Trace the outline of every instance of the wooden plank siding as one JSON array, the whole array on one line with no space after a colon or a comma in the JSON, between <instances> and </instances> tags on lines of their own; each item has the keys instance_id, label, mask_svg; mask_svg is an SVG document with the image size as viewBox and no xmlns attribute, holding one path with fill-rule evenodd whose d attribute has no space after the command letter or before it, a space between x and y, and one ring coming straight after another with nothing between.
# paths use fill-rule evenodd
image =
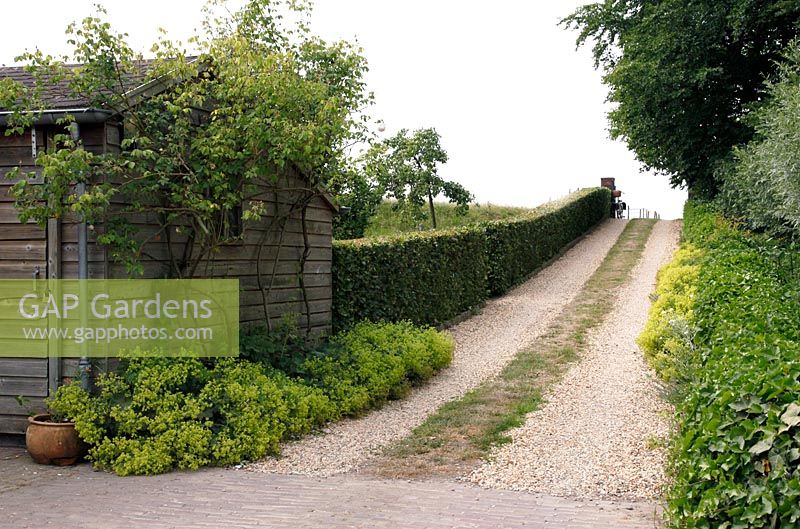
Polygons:
<instances>
[{"instance_id":1,"label":"wooden plank siding","mask_svg":"<svg viewBox=\"0 0 800 529\"><path fill-rule=\"evenodd\" d=\"M0 128L0 279L34 279L34 270L39 269L39 279L45 279L47 268L47 230L31 222L21 224L9 190L14 182L7 179L6 175L16 166L20 166L23 172L37 172L33 158L32 141L30 131L22 135L6 136ZM24 433L29 412L44 410L43 399L48 393L48 362L46 358L17 358L0 356L0 434ZM1 345L6 353L32 348L46 350L47 341L22 343L18 340L4 339ZM37 147L43 147L44 134L42 129L37 129ZM21 406L17 397L21 397L25 404Z\"/></svg>"},{"instance_id":2,"label":"wooden plank siding","mask_svg":"<svg viewBox=\"0 0 800 529\"><path fill-rule=\"evenodd\" d=\"M261 183L253 190L252 197L265 203L267 216L258 222L245 222L241 240L220 246L196 268L194 277L215 277L236 278L240 279L241 299L240 320L245 324L265 324L265 318L261 288L269 289L267 296L267 312L272 320L278 320L285 313L298 314L301 327L305 322L305 307L299 277L299 264L305 249L301 211L292 209L307 186L296 173L289 173L276 184ZM306 208L306 228L309 251L302 275L308 294L313 332L325 332L330 330L332 290L331 281L332 239L332 208L321 196L315 196ZM182 255L187 234L171 231L169 239L160 229L152 216L140 213L124 213L124 217L135 226L141 240L146 240L141 261L145 271L143 277L154 278L168 277L170 273L170 250L177 256ZM106 273L110 278L126 277L124 266L109 261ZM275 216L288 216L282 236L274 221ZM90 270L90 275L99 275L104 272L98 268ZM72 268L72 263L65 259L63 265L65 270ZM276 192L276 188L293 190Z\"/></svg>"}]
</instances>

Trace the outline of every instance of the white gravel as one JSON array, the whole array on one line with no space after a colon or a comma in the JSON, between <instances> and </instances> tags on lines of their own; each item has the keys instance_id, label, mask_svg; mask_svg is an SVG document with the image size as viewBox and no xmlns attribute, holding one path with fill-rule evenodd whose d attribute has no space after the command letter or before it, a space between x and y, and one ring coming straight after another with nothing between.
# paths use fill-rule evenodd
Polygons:
<instances>
[{"instance_id":1,"label":"white gravel","mask_svg":"<svg viewBox=\"0 0 800 529\"><path fill-rule=\"evenodd\" d=\"M635 341L646 321L657 270L668 261L678 243L680 223L660 221L655 226L644 252L629 281L619 292L611 312L602 325L590 333L588 351L548 393L547 402L541 409L529 415L525 425L511 432L513 442L496 450L488 462L474 471L469 479L485 487L538 492L550 495L589 498L612 496L633 499L652 499L658 496L664 479L665 450L656 446L668 436L671 410L661 397L655 374L649 369Z\"/></svg>"},{"instance_id":2,"label":"white gravel","mask_svg":"<svg viewBox=\"0 0 800 529\"><path fill-rule=\"evenodd\" d=\"M480 313L449 329L457 344L452 365L424 386L416 389L405 399L393 402L363 417L334 423L319 434L283 446L281 459L269 458L250 465L247 470L319 476L328 476L358 470L384 446L407 435L445 402L457 398L499 372L517 352L543 332L551 321L575 296L603 259L624 228L625 221L607 221L582 240L557 261L525 283L499 298L489 301Z\"/></svg>"}]
</instances>

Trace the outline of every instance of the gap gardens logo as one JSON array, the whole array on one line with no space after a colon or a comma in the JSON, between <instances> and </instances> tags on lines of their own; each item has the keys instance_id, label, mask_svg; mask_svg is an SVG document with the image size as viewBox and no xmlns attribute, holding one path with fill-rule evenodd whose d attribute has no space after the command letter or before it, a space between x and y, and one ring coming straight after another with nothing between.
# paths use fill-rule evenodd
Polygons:
<instances>
[{"instance_id":1,"label":"gap gardens logo","mask_svg":"<svg viewBox=\"0 0 800 529\"><path fill-rule=\"evenodd\" d=\"M236 279L194 279L190 280L54 280L42 281L0 280L0 357L105 357L120 354L182 356L234 356L238 354L239 323L239 285Z\"/></svg>"}]
</instances>

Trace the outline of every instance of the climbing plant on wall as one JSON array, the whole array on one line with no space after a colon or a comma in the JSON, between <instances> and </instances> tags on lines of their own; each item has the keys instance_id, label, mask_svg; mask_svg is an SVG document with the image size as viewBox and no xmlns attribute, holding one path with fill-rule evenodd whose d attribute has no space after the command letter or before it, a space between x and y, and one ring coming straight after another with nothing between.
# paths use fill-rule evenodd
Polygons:
<instances>
[{"instance_id":1,"label":"climbing plant on wall","mask_svg":"<svg viewBox=\"0 0 800 529\"><path fill-rule=\"evenodd\" d=\"M109 246L112 257L125 264L131 275L142 271L141 252L149 238L180 235L189 248L170 257L172 277L191 277L218 247L242 235L229 227L241 207L245 223L270 216L275 224L282 225L270 204L258 198L260 185L275 185L288 168L299 172L304 183L301 189L289 189L295 198L290 213L305 207L321 188L346 171L348 146L364 137L367 121L361 112L372 102L363 80L367 67L359 49L346 42L327 43L311 34L307 24L309 5L287 0L250 0L243 8L231 14L220 1L209 2L201 32L184 45L162 36L151 48L152 57L145 61L105 19L104 9L67 29L71 55L55 58L39 50L20 55L37 84L31 88L6 80L0 83L0 101L12 112L7 133L21 133L43 109L42 94L54 90L108 112L125 125L121 151L102 155L80 149L80 143L69 136L70 115L61 121L64 131L55 138L57 147L37 157L45 182L30 186L23 178L13 189L21 220L43 222L71 213L104 227L97 240ZM160 228L143 239L124 214L147 214ZM73 186L78 182L92 183L79 198Z\"/></svg>"}]
</instances>

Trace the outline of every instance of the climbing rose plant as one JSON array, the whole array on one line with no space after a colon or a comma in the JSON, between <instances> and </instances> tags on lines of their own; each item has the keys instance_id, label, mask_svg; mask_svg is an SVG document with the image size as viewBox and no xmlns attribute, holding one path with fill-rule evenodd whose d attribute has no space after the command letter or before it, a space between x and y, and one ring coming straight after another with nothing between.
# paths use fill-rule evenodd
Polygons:
<instances>
[{"instance_id":1,"label":"climbing rose plant","mask_svg":"<svg viewBox=\"0 0 800 529\"><path fill-rule=\"evenodd\" d=\"M142 273L141 256L145 243L154 238L182 237L188 250L170 257L173 277L188 277L222 245L243 236L231 228L241 206L245 226L270 214L270 206L260 198L259 189L276 182L290 168L305 176L306 188L289 190L301 193L304 206L325 185L340 178L348 166L348 146L365 138L367 118L362 112L372 103L363 78L368 68L360 50L347 42L328 43L312 35L308 28L309 5L301 1L251 0L240 10L230 13L221 0L208 2L202 29L186 43L194 52L163 35L151 48L152 60L145 61L104 19L106 13L99 5L97 14L67 28L72 55L56 58L37 50L18 57L37 81L33 89L5 79L0 84L0 104L12 112L6 134L22 133L44 108L44 89L62 88L65 96L87 101L89 107L105 110L123 122L124 132L120 153L98 154L84 150L69 134L70 115L59 123L65 127L55 138L56 146L36 158L45 182L33 186L17 174L13 192L22 222L32 219L42 224L70 213L104 227L97 240L109 246L112 257L126 265L129 274ZM159 229L145 236L138 234L129 218L143 214L156 221ZM78 182L92 183L79 198L74 186ZM142 91L130 91L137 86L152 88Z\"/></svg>"}]
</instances>

